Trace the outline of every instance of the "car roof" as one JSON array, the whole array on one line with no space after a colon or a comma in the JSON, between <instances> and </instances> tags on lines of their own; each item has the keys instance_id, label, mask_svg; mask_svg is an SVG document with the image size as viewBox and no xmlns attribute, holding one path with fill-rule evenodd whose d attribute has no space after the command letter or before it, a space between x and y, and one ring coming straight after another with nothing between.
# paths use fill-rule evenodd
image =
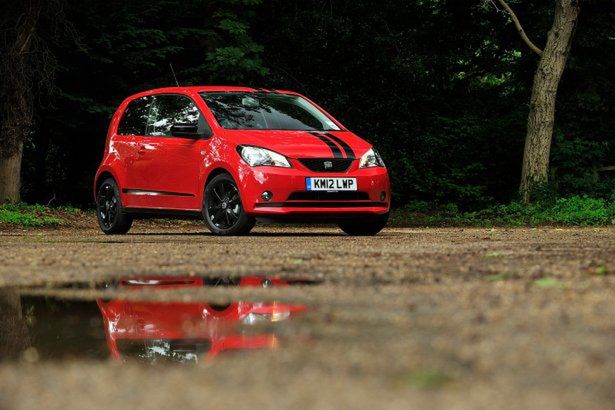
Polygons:
<instances>
[{"instance_id":1,"label":"car roof","mask_svg":"<svg viewBox=\"0 0 615 410\"><path fill-rule=\"evenodd\" d=\"M148 90L138 94L172 93L199 92L274 92L290 94L298 94L291 91L260 88L256 88L236 86L180 86L178 87L167 87Z\"/></svg>"}]
</instances>

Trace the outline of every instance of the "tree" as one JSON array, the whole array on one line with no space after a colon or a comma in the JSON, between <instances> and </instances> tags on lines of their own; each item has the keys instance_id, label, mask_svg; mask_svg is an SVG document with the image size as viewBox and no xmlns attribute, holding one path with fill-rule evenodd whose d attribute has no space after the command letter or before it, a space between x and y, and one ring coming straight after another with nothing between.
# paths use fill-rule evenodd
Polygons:
<instances>
[{"instance_id":1,"label":"tree","mask_svg":"<svg viewBox=\"0 0 615 410\"><path fill-rule=\"evenodd\" d=\"M22 304L19 294L12 292L4 291L0 291L0 328L3 330L0 333L0 357L5 358L19 358L24 351L31 345L31 339L25 317L22 315Z\"/></svg>"},{"instance_id":2,"label":"tree","mask_svg":"<svg viewBox=\"0 0 615 410\"><path fill-rule=\"evenodd\" d=\"M35 0L19 2L20 7L13 13L6 13L6 18L2 23L5 34L3 40L3 57L0 69L2 97L2 123L0 131L0 202L17 202L19 198L21 161L24 141L32 124L33 97L31 92L32 84L31 53L35 39L35 31L40 15L40 4ZM8 26L13 17L17 17L13 26Z\"/></svg>"},{"instance_id":3,"label":"tree","mask_svg":"<svg viewBox=\"0 0 615 410\"><path fill-rule=\"evenodd\" d=\"M20 201L21 167L24 143L33 130L35 105L44 90L51 90L55 71L57 66L55 57L49 46L49 39L59 35L61 27L66 27L60 0L25 0L4 5L5 12L0 23L2 31L0 47L3 57L0 63L0 112L2 120L0 131L0 203Z\"/></svg>"},{"instance_id":4,"label":"tree","mask_svg":"<svg viewBox=\"0 0 615 410\"><path fill-rule=\"evenodd\" d=\"M557 91L569 55L573 34L579 14L579 5L578 0L555 0L555 9L553 22L547 36L546 44L543 51L530 40L515 13L505 0L497 0L514 23L519 34L528 47L540 57L533 83L527 126L527 131L524 152L520 188L520 193L524 202L531 202L530 194L534 188L548 182L548 177L550 153L555 117L555 110ZM496 0L487 0L493 4Z\"/></svg>"},{"instance_id":5,"label":"tree","mask_svg":"<svg viewBox=\"0 0 615 410\"><path fill-rule=\"evenodd\" d=\"M55 71L51 103L35 106L36 125L24 148L21 195L23 200L44 203L51 201L91 206L92 196L90 185L100 159L110 118L123 99L136 92L175 84L169 66L171 62L181 85L228 84L263 86L262 76L267 70L260 62L260 47L250 40L250 25L259 0L188 0L146 0L114 1L84 0L78 2L53 0L64 3L65 20L70 22L70 33L61 33L63 42L51 39L46 26L39 26L41 34L50 46L59 67ZM78 36L78 47L73 43L74 36Z\"/></svg>"},{"instance_id":6,"label":"tree","mask_svg":"<svg viewBox=\"0 0 615 410\"><path fill-rule=\"evenodd\" d=\"M164 0L98 1L39 0L64 4L65 15L79 35L79 48L70 41L53 41L49 18L56 13L41 13L35 34L48 45L57 61L52 101L38 98L43 90L33 86L34 116L24 144L21 177L21 198L27 201L90 206L92 199L91 181L99 163L111 114L125 97L139 91L174 84L169 68L171 62L181 85L221 84L299 90L318 102L353 131L372 142L384 156L390 172L395 205L419 201L456 204L466 211L508 201L518 195L522 153L527 132L530 95L539 57L519 40L517 30L501 28L504 20L514 24L498 1L494 0L503 13L475 6L479 0L393 0L377 3L372 0L300 1L274 0ZM557 92L557 121L551 144L549 178L560 194L612 195L614 181L603 178L596 182L593 168L615 164L615 80L612 75L615 68L615 2L602 0L584 0L567 66ZM555 0L507 0L539 50L544 48L553 18ZM7 9L12 12L11 30L24 0L2 5L1 22Z\"/></svg>"}]
</instances>

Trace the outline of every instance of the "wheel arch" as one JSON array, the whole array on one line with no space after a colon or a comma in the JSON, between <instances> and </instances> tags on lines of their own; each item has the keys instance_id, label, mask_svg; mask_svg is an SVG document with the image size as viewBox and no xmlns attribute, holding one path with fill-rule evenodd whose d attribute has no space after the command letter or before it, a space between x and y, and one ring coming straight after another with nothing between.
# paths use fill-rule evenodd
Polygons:
<instances>
[{"instance_id":1,"label":"wheel arch","mask_svg":"<svg viewBox=\"0 0 615 410\"><path fill-rule=\"evenodd\" d=\"M200 194L201 192L201 205L205 198L204 194L207 186L212 179L220 175L225 174L229 175L235 182L239 190L243 202L243 191L240 183L239 176L226 167L227 166L219 165L218 166L212 167L211 171L207 175L202 184Z\"/></svg>"},{"instance_id":2,"label":"wheel arch","mask_svg":"<svg viewBox=\"0 0 615 410\"><path fill-rule=\"evenodd\" d=\"M236 179L232 172L225 168L220 166L218 166L211 170L207 176L207 177L204 182L202 188L202 192L203 192L210 181L217 176L223 174L227 174L231 176L235 181Z\"/></svg>"},{"instance_id":3,"label":"wheel arch","mask_svg":"<svg viewBox=\"0 0 615 410\"><path fill-rule=\"evenodd\" d=\"M111 171L107 170L102 170L96 177L94 185L94 198L96 201L96 197L99 189L102 184L107 178L112 178L118 185L118 189L120 183L118 179Z\"/></svg>"}]
</instances>

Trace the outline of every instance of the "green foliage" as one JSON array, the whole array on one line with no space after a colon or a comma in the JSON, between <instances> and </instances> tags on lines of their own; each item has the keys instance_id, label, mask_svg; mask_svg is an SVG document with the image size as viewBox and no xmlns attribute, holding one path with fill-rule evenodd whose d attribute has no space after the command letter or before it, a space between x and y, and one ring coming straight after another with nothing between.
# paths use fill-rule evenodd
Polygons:
<instances>
[{"instance_id":1,"label":"green foliage","mask_svg":"<svg viewBox=\"0 0 615 410\"><path fill-rule=\"evenodd\" d=\"M513 278L513 275L507 272L500 272L498 273L485 276L485 280L493 282L505 281L509 280Z\"/></svg>"},{"instance_id":2,"label":"green foliage","mask_svg":"<svg viewBox=\"0 0 615 410\"><path fill-rule=\"evenodd\" d=\"M312 98L354 132L374 144L382 154L391 174L394 206L404 207L398 214L420 214L425 222L526 224L531 223L606 223L600 210L589 208L591 218L563 210L547 212L559 197L587 196L604 199L607 209L615 200L615 179L613 174L595 172L600 167L615 165L615 45L615 3L593 0L584 2L569 61L558 92L551 183L533 196L543 205L528 211L515 204L494 208L495 203L511 203L517 196L531 88L537 57L526 49L509 19L489 5L478 8L479 0L437 0L372 2L364 0L306 1L263 0L141 0L102 2L94 0L66 2L65 11L75 30L79 47L68 41L56 44L53 51L58 61L56 101L37 109L38 124L26 146L23 177L24 200L90 205L92 178L100 159L111 114L127 95L147 89L175 84L168 65L172 63L181 84L225 84L296 90ZM544 44L553 13L553 2L531 0L514 2L514 8L537 44Z\"/></svg>"},{"instance_id":3,"label":"green foliage","mask_svg":"<svg viewBox=\"0 0 615 410\"><path fill-rule=\"evenodd\" d=\"M554 178L552 190L562 195L579 195L586 194L592 196L608 197L615 192L615 179L607 179L595 171L601 165L615 165L615 161L609 153L610 143L606 141L598 141L580 137L566 136L559 132L555 132L552 160L552 168L554 172Z\"/></svg>"},{"instance_id":4,"label":"green foliage","mask_svg":"<svg viewBox=\"0 0 615 410\"><path fill-rule=\"evenodd\" d=\"M417 2L389 1L375 7L367 1L342 0L327 8L315 1L297 2L270 1L261 31L267 60L271 62L272 86L285 83L310 95L351 129L375 144L380 150L391 172L394 201L398 206L417 201L457 204L463 210L482 209L496 202L509 202L517 196L527 118L527 109L537 59L519 39L512 22L502 13L495 12L492 5L482 8L472 0L449 1L429 0ZM615 164L613 148L615 141L615 106L611 103L615 87L612 73L615 62L615 43L607 40L613 31L615 6L606 7L603 2L590 1L583 4L582 21L578 24L571 60L558 95L557 137L553 146L554 190L561 195L585 194L607 198L615 186L595 178L595 167ZM543 44L553 16L553 3L524 0L513 5L538 44ZM587 91L585 79L589 79L592 88ZM270 26L270 17L279 23ZM301 56L288 50L301 50ZM575 141L574 146L567 146L567 141ZM597 41L602 49L594 48Z\"/></svg>"},{"instance_id":5,"label":"green foliage","mask_svg":"<svg viewBox=\"0 0 615 410\"><path fill-rule=\"evenodd\" d=\"M513 226L555 225L583 225L587 226L615 224L615 201L610 202L600 198L574 196L567 198L560 198L552 202L536 203L532 205L525 205L519 202L513 202L509 204L492 206L476 212L461 212L456 210L454 206L449 205L442 207L430 207L421 201L417 204L413 203L400 210L395 212L392 219L393 223L419 225L444 225Z\"/></svg>"},{"instance_id":6,"label":"green foliage","mask_svg":"<svg viewBox=\"0 0 615 410\"><path fill-rule=\"evenodd\" d=\"M485 254L485 257L491 258L495 258L503 256L503 254L499 252L489 252Z\"/></svg>"},{"instance_id":7,"label":"green foliage","mask_svg":"<svg viewBox=\"0 0 615 410\"><path fill-rule=\"evenodd\" d=\"M601 265L600 266L596 266L593 271L592 274L598 276L603 276L607 275L608 271L606 267L607 266Z\"/></svg>"},{"instance_id":8,"label":"green foliage","mask_svg":"<svg viewBox=\"0 0 615 410\"><path fill-rule=\"evenodd\" d=\"M608 203L604 200L595 198L574 196L569 198L560 198L552 204L546 204L540 203L528 206L515 202L508 205L502 205L494 206L478 212L463 214L471 219L492 221L497 224L520 225L556 224L569 225L598 225L610 223L615 223L614 205Z\"/></svg>"},{"instance_id":9,"label":"green foliage","mask_svg":"<svg viewBox=\"0 0 615 410\"><path fill-rule=\"evenodd\" d=\"M562 199L557 200L554 206L537 212L536 219L540 221L576 225L593 225L609 223L615 224L615 216L613 204L608 204L602 199L590 198L586 196L582 197L575 196L570 198Z\"/></svg>"},{"instance_id":10,"label":"green foliage","mask_svg":"<svg viewBox=\"0 0 615 410\"><path fill-rule=\"evenodd\" d=\"M454 379L451 376L444 372L438 369L420 369L416 370L405 372L397 376L397 382L406 385L421 389L433 389L440 388Z\"/></svg>"},{"instance_id":11,"label":"green foliage","mask_svg":"<svg viewBox=\"0 0 615 410\"><path fill-rule=\"evenodd\" d=\"M263 47L252 38L251 25L259 0L216 0L212 1L140 0L103 2L96 0L85 0L78 2L66 2L65 11L73 25L79 46L75 48L74 43L56 44L54 51L60 64L56 80L57 93L53 104L38 108L38 125L26 147L23 177L23 198L30 202L47 202L54 198L59 203L91 204L92 198L91 190L92 178L102 155L107 129L111 116L123 99L134 93L148 89L176 85L169 65L172 64L181 85L199 84L260 85L267 70L261 59Z\"/></svg>"},{"instance_id":12,"label":"green foliage","mask_svg":"<svg viewBox=\"0 0 615 410\"><path fill-rule=\"evenodd\" d=\"M33 205L19 204L17 205L8 204L4 205L0 205L0 223L29 227L57 226L61 224L61 220L55 217L49 215L49 208L39 205Z\"/></svg>"},{"instance_id":13,"label":"green foliage","mask_svg":"<svg viewBox=\"0 0 615 410\"><path fill-rule=\"evenodd\" d=\"M566 284L559 280L555 278L548 277L544 277L536 280L532 282L532 286L539 288L545 289L548 288L562 288L566 287Z\"/></svg>"},{"instance_id":14,"label":"green foliage","mask_svg":"<svg viewBox=\"0 0 615 410\"><path fill-rule=\"evenodd\" d=\"M206 54L207 69L212 80L222 80L228 82L236 83L256 78L264 78L269 72L260 57L264 48L251 38L248 21L239 15L239 11L245 10L246 7L260 4L261 0L236 0L229 3L245 7L235 10L224 8L213 14L218 21L216 25L218 29L216 35L219 45Z\"/></svg>"}]
</instances>

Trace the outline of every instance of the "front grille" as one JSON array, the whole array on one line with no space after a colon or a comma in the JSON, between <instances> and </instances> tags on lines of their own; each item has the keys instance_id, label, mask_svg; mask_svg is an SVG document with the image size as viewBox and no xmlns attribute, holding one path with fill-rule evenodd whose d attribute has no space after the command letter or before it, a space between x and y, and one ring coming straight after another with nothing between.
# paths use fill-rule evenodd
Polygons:
<instances>
[{"instance_id":1,"label":"front grille","mask_svg":"<svg viewBox=\"0 0 615 410\"><path fill-rule=\"evenodd\" d=\"M343 172L347 171L354 160L350 158L300 158L299 161L306 167L310 170L316 172Z\"/></svg>"},{"instance_id":2,"label":"front grille","mask_svg":"<svg viewBox=\"0 0 615 410\"><path fill-rule=\"evenodd\" d=\"M302 191L300 192L294 192L289 195L288 200L299 200L303 201L308 200L312 201L327 200L369 200L369 196L367 192L349 191L334 192L318 191Z\"/></svg>"}]
</instances>

